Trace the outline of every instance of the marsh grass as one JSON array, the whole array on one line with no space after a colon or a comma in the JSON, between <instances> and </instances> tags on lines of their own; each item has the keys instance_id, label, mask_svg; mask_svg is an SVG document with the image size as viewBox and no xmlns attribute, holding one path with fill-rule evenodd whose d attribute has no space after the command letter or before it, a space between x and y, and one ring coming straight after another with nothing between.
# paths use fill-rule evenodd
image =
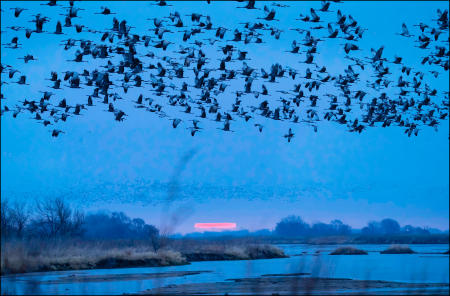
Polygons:
<instances>
[{"instance_id":1,"label":"marsh grass","mask_svg":"<svg viewBox=\"0 0 450 296\"><path fill-rule=\"evenodd\" d=\"M352 247L348 246L343 246L345 247L340 247L333 251L330 255L367 255L368 253L366 251Z\"/></svg>"},{"instance_id":2,"label":"marsh grass","mask_svg":"<svg viewBox=\"0 0 450 296\"><path fill-rule=\"evenodd\" d=\"M195 248L182 251L182 254L190 261L200 261L223 260L249 260L260 259L283 258L287 257L282 250L277 247L270 245L229 245L227 246L215 244L206 245Z\"/></svg>"},{"instance_id":3,"label":"marsh grass","mask_svg":"<svg viewBox=\"0 0 450 296\"><path fill-rule=\"evenodd\" d=\"M392 245L387 249L386 250L379 252L382 254L412 254L417 253L414 251L406 245Z\"/></svg>"},{"instance_id":4,"label":"marsh grass","mask_svg":"<svg viewBox=\"0 0 450 296\"><path fill-rule=\"evenodd\" d=\"M276 247L269 245L241 244L228 244L198 241L191 241L187 244L175 241L167 243L164 247L155 252L150 241L119 240L99 241L90 241L71 239L65 240L14 240L2 242L1 265L1 274L47 271L131 267L184 265L192 261L219 260L246 260L253 259L282 258L286 256L282 250Z\"/></svg>"},{"instance_id":5,"label":"marsh grass","mask_svg":"<svg viewBox=\"0 0 450 296\"><path fill-rule=\"evenodd\" d=\"M151 245L146 246L141 243L136 243L130 242L128 246L123 242L119 242L114 246L112 242L92 242L88 241L83 243L77 241L15 241L2 243L1 266L1 274L46 271L86 269L140 266L162 266L187 264L186 260L179 252L168 250L161 250L155 253Z\"/></svg>"}]
</instances>

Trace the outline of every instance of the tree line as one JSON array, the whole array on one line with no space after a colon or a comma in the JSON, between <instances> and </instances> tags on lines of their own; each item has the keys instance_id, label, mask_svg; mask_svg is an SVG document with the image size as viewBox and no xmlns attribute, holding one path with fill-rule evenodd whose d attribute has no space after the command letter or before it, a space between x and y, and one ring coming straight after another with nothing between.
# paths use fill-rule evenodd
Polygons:
<instances>
[{"instance_id":1,"label":"tree line","mask_svg":"<svg viewBox=\"0 0 450 296\"><path fill-rule=\"evenodd\" d=\"M81 211L77 209L72 209L68 203L62 198L51 199L36 201L33 208L23 203L16 202L12 203L5 199L1 200L1 238L30 238L34 237L45 238L61 238L78 237L86 239L156 239L159 235L159 231L155 226L146 224L144 220L137 218L132 219L121 212L115 212L111 213L101 212L89 214L85 214Z\"/></svg>"},{"instance_id":2,"label":"tree line","mask_svg":"<svg viewBox=\"0 0 450 296\"><path fill-rule=\"evenodd\" d=\"M311 225L302 220L299 216L292 215L282 219L281 221L277 223L273 234L284 237L292 237L315 236L324 236L343 235L347 235L351 234L351 227L345 224L339 220L333 220L328 224L320 222Z\"/></svg>"},{"instance_id":3,"label":"tree line","mask_svg":"<svg viewBox=\"0 0 450 296\"><path fill-rule=\"evenodd\" d=\"M330 236L349 235L353 232L351 227L339 220L333 220L328 224L320 222L311 225L302 220L299 216L292 215L284 218L276 224L274 234L278 236L287 237L321 236ZM430 229L408 225L402 227L395 219L387 218L380 221L370 221L365 227L361 229L361 234L366 236L413 235L426 235L431 234Z\"/></svg>"},{"instance_id":4,"label":"tree line","mask_svg":"<svg viewBox=\"0 0 450 296\"><path fill-rule=\"evenodd\" d=\"M3 198L1 202L1 238L64 238L77 237L90 240L135 239L150 239L157 249L159 242L159 231L155 226L146 224L144 220L139 218L130 218L122 212L101 212L86 214L77 209L72 209L68 203L63 198L40 200L35 202L33 208L20 202L11 203ZM282 219L276 225L273 231L267 229L254 232L246 230L229 232L230 235L253 236L304 237L331 236L346 236L356 232L364 236L421 235L431 235L430 229L408 225L401 227L397 221L389 218L378 221L370 221L360 232L354 230L348 225L339 220L332 220L329 224L321 222L310 224L302 220L299 216L292 215ZM203 237L209 233L192 233L192 237ZM225 234L212 232L209 236L216 236Z\"/></svg>"}]
</instances>

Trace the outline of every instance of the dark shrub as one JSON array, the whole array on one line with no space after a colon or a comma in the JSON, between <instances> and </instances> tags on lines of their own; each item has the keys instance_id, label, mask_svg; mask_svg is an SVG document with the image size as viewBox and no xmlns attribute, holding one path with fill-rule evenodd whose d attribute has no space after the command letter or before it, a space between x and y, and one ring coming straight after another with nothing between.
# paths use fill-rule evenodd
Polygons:
<instances>
[{"instance_id":1,"label":"dark shrub","mask_svg":"<svg viewBox=\"0 0 450 296\"><path fill-rule=\"evenodd\" d=\"M379 252L382 254L414 254L415 252L407 246L397 245L392 245L387 249L383 251Z\"/></svg>"},{"instance_id":2,"label":"dark shrub","mask_svg":"<svg viewBox=\"0 0 450 296\"><path fill-rule=\"evenodd\" d=\"M366 251L362 250L352 247L339 247L331 253L329 254L332 255L367 255L368 253Z\"/></svg>"}]
</instances>

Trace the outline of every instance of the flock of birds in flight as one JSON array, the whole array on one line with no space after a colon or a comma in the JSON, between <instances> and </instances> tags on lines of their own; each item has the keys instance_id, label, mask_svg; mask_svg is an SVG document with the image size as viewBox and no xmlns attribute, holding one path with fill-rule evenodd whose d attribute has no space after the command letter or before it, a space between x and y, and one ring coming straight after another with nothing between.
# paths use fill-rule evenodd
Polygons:
<instances>
[{"instance_id":1,"label":"flock of birds in flight","mask_svg":"<svg viewBox=\"0 0 450 296\"><path fill-rule=\"evenodd\" d=\"M183 123L193 136L200 131L204 120L217 121L220 129L227 132L232 131L231 122L241 119L259 131L263 132L262 118L310 125L316 132L320 120L333 121L346 127L348 131L360 133L368 127L377 125L382 127L401 126L408 136L417 135L421 126L437 127L440 121L447 119L449 106L448 90L439 91L430 87L425 78L437 77L449 69L448 31L449 27L448 11L438 11L432 24L403 24L398 33L402 38L412 38L425 55L420 62L430 70L422 72L406 65L400 56L386 58L383 54L384 46L371 50L367 57L357 57L355 53L362 50L358 45L366 30L350 15L345 14L338 8L340 1L323 1L295 20L300 26L293 29L304 39L292 41L291 47L281 51L298 62L299 68L274 63L269 69L250 67L250 53L244 46L275 42L284 35L284 31L278 28L277 9L290 9L285 4L248 1L236 8L261 11L260 16L235 28L227 28L214 24L210 16L195 13L185 16L172 9L175 4L156 0L154 5L171 7L165 16L149 19L149 35L136 35L127 21L118 19L118 14L103 6L94 15L116 15L108 31L98 31L79 22L81 9L71 0L67 6L51 1L44 4L65 11L61 20L54 19L54 28L49 27L50 18L39 13L32 17L33 27L9 26L5 28L18 35L2 45L2 50L18 50L22 48L21 39L40 38L41 33L61 35L61 45L71 57L68 63L82 63L86 66L82 72L68 71L60 73L51 70L47 78L53 84L41 92L43 97L36 99L25 99L13 107L8 107L2 91L2 116L10 112L15 119L24 111L30 112L36 121L47 126L75 118L93 106L104 104L116 121L123 121L128 115L116 105L121 100L132 102L135 107L169 120L174 129ZM319 65L316 56L323 41L341 40L348 66L339 75L330 75L325 65ZM10 61L1 62L2 88L7 84L27 85L27 77L18 66L9 65ZM53 93L66 88L87 88L92 90L84 103L70 104L70 100ZM27 8L11 8L15 18L28 20ZM167 115L170 107L182 112L191 120ZM142 94L133 98L127 98L128 89L137 88ZM92 40L73 37L82 32L92 33ZM105 61L101 70L91 66L94 59ZM28 53L23 58L24 63L37 61L36 57ZM293 128L282 135L290 143L294 135ZM206 47L213 47L219 56L208 57ZM270 86L282 81L285 88L273 91ZM374 73L367 79L361 79L360 74L370 70ZM244 88L231 92L225 90L232 84ZM63 130L54 128L50 130L53 137L57 137ZM168 36L180 35L177 42L170 42ZM413 26L418 28L416 34L409 31ZM11 12L2 9L2 14Z\"/></svg>"}]
</instances>

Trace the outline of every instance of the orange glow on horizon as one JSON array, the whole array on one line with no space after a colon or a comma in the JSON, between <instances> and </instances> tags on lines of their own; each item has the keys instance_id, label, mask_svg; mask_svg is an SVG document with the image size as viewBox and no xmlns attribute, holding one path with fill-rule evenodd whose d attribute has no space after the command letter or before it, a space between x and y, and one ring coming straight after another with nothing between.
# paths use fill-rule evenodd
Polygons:
<instances>
[{"instance_id":1,"label":"orange glow on horizon","mask_svg":"<svg viewBox=\"0 0 450 296\"><path fill-rule=\"evenodd\" d=\"M194 227L197 228L207 229L211 228L218 229L231 229L236 228L236 223L195 223Z\"/></svg>"}]
</instances>

